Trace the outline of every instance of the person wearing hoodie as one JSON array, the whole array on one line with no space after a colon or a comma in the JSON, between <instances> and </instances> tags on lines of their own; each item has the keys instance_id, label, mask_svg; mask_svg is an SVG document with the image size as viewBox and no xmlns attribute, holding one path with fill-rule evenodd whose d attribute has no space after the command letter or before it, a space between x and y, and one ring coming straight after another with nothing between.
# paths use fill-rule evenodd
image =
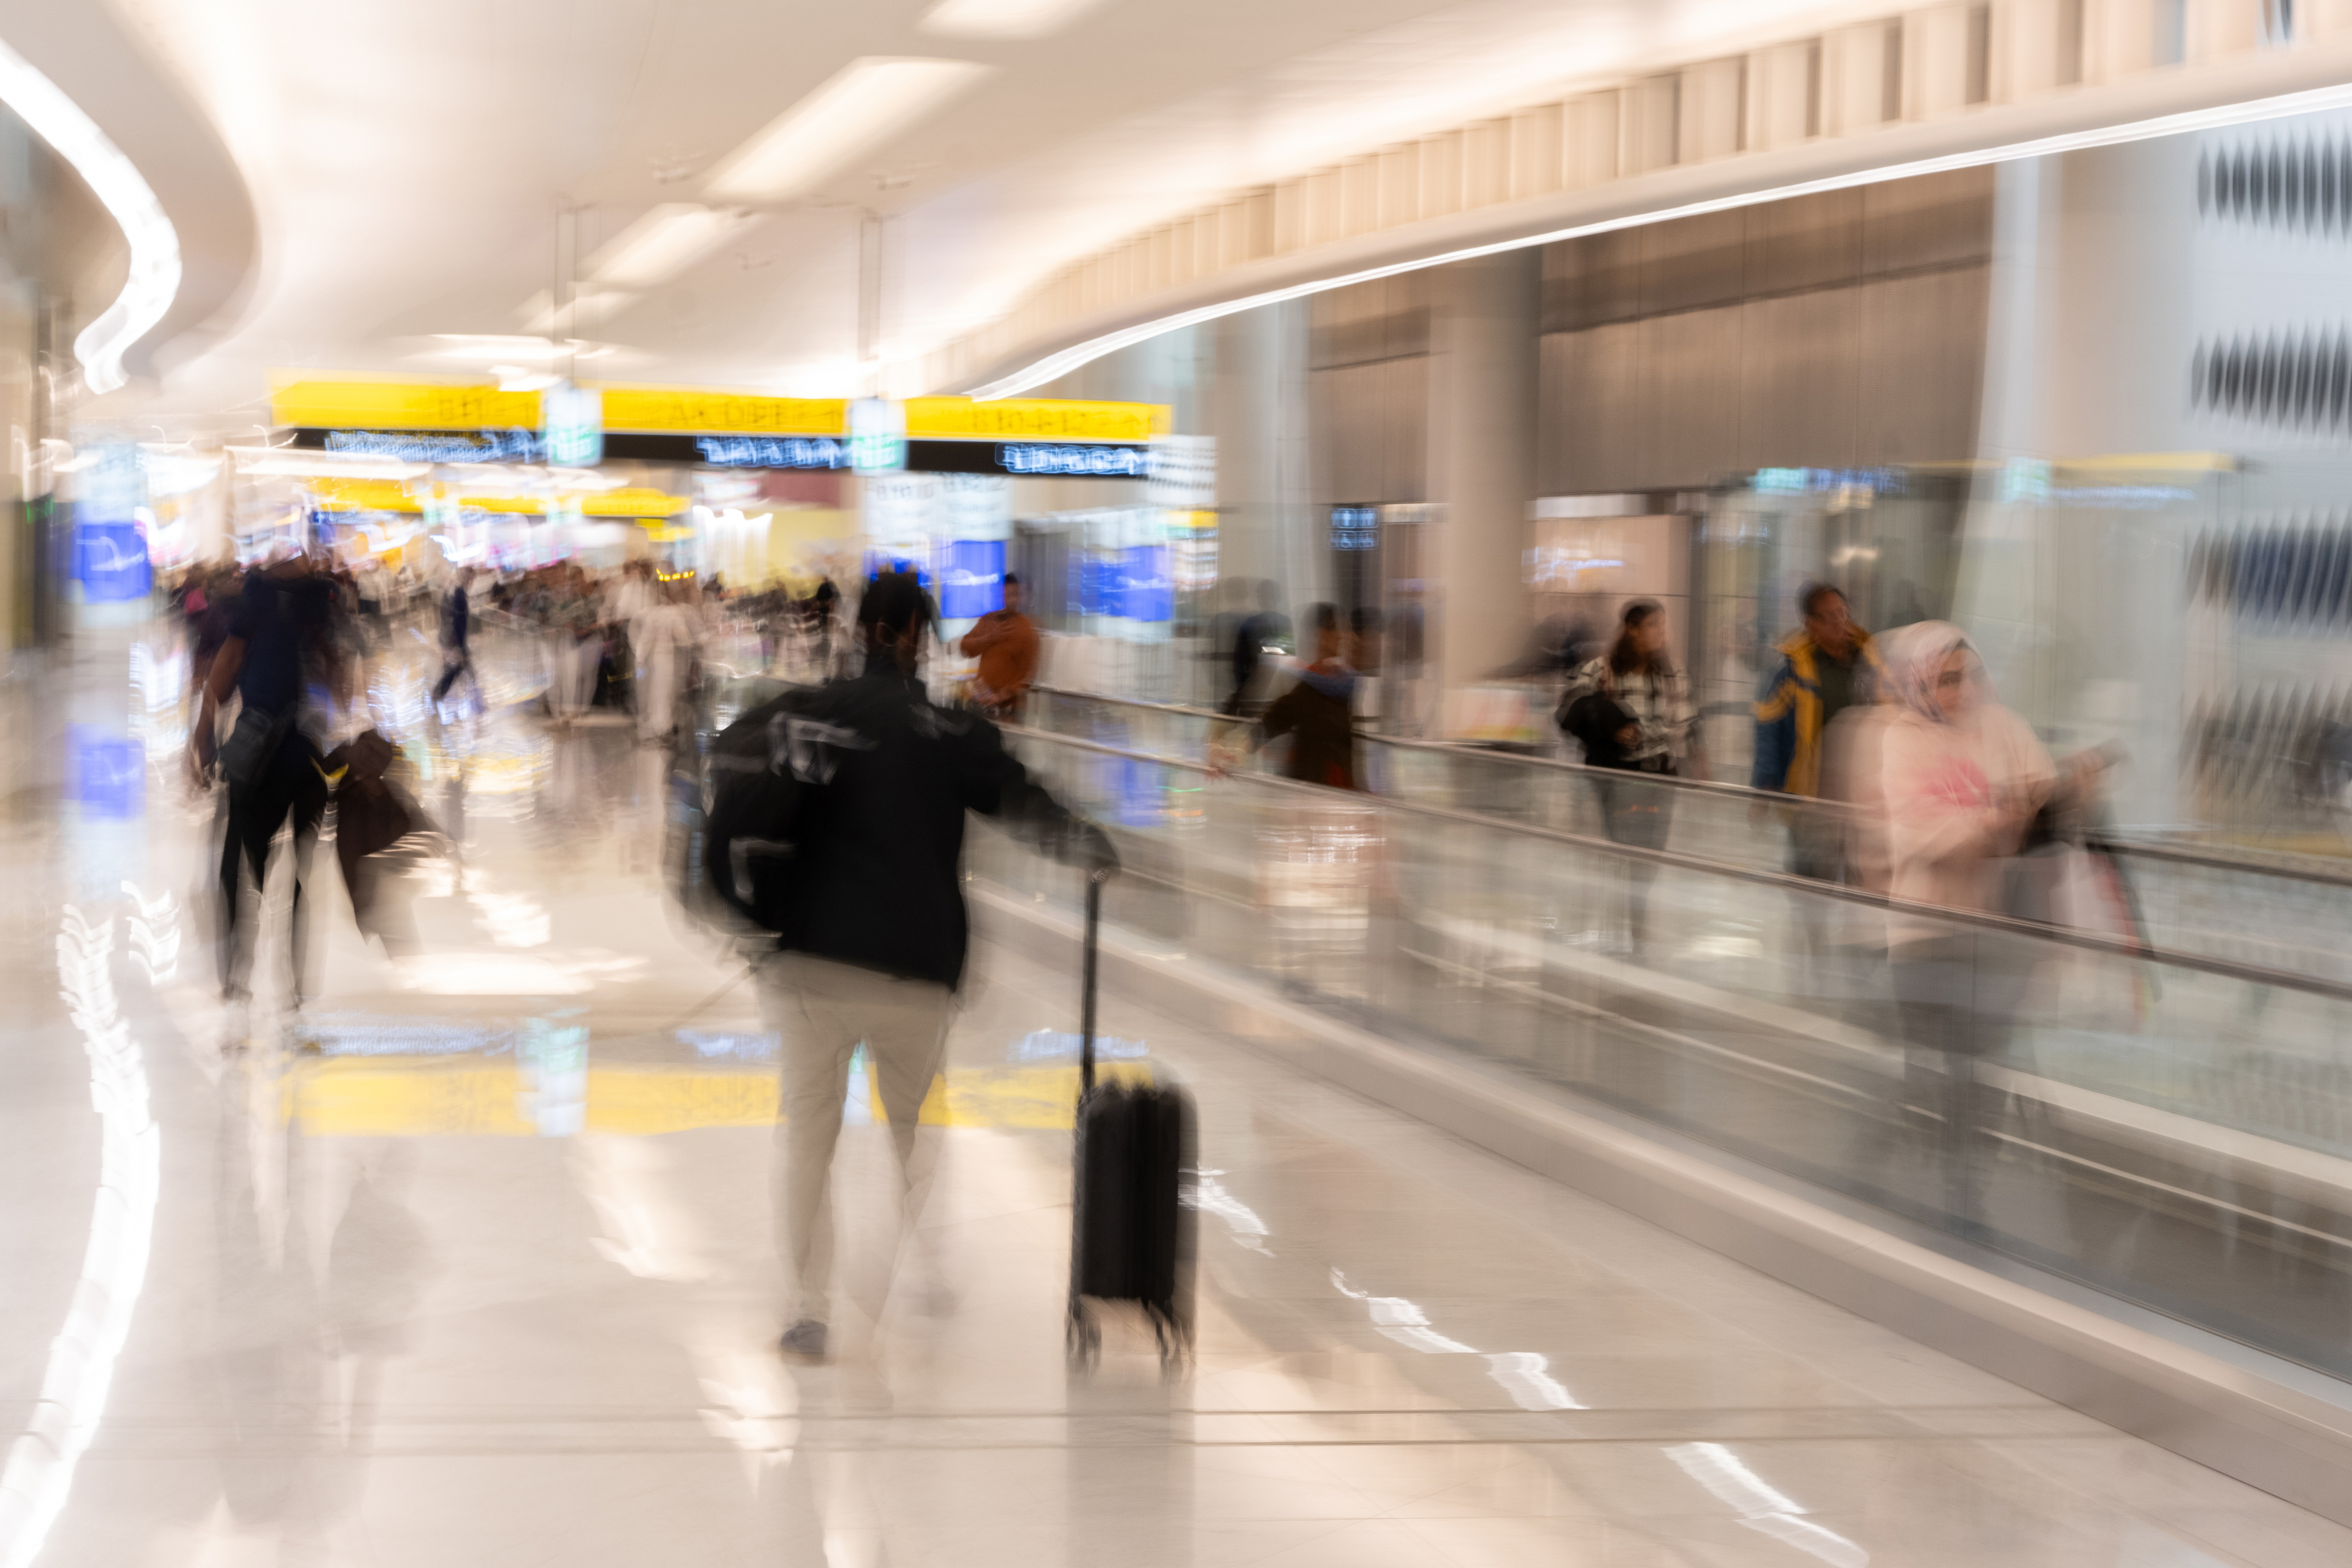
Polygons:
<instances>
[{"instance_id":1,"label":"person wearing hoodie","mask_svg":"<svg viewBox=\"0 0 2352 1568\"><path fill-rule=\"evenodd\" d=\"M1295 737L1286 773L1290 779L1352 790L1358 789L1357 740L1352 718L1357 674L1342 656L1343 635L1335 605L1318 602L1310 611L1316 639L1316 660L1300 672L1297 683L1270 706L1260 718L1258 746L1287 735Z\"/></svg>"},{"instance_id":2,"label":"person wearing hoodie","mask_svg":"<svg viewBox=\"0 0 2352 1568\"><path fill-rule=\"evenodd\" d=\"M1938 1138L1946 1213L1965 1225L1978 1218L1979 1142L1992 1095L1978 1082L1978 1065L2003 1044L2026 978L2000 939L1900 907L1906 903L1994 913L2001 908L2005 865L2057 782L2050 757L2025 721L1993 697L1981 662L1963 632L1946 622L1924 622L1891 632L1882 651L1884 701L1875 727L1875 807L1887 891L1899 904L1889 918L1888 956L1900 1029L1906 1047L1906 1103L1932 1116Z\"/></svg>"}]
</instances>

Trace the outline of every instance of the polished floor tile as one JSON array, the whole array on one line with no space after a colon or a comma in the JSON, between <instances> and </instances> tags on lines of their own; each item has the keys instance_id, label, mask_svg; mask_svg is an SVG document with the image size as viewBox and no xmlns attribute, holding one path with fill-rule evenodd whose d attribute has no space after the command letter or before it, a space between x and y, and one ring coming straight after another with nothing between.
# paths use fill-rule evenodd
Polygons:
<instances>
[{"instance_id":1,"label":"polished floor tile","mask_svg":"<svg viewBox=\"0 0 2352 1568\"><path fill-rule=\"evenodd\" d=\"M9 1459L8 1481L51 1502L33 1560L50 1568L285 1563L390 1568L633 1563L1365 1568L2065 1565L2289 1567L2352 1562L2352 1533L1962 1365L1191 1024L1113 994L1102 1027L1195 1089L1211 1191L1202 1218L1197 1357L1169 1379L1137 1324L1113 1321L1097 1372L1074 1376L1064 1353L1070 1067L1051 1044L1076 1026L1076 978L984 946L952 1037L931 1204L902 1246L887 1133L854 1091L835 1183L842 1246L834 1360L798 1365L778 1356L773 1054L729 953L679 918L661 890L665 761L609 726L552 735L520 711L444 731L420 716L416 671L388 660L373 675L449 850L418 858L397 889L410 937L391 956L359 940L328 854L314 868L316 994L304 1017L226 1014L213 997L205 878L212 810L173 783L166 727L139 810L112 816L67 799L27 757L65 716L121 716L120 665L93 653L54 709L7 707L16 782L1 813L0 971L22 1002L0 1029L0 1422L32 1428L48 1385L85 1421L61 1463ZM61 1331L104 1365L102 1387L58 1370ZM93 1104L92 1076L144 1092Z\"/></svg>"}]
</instances>

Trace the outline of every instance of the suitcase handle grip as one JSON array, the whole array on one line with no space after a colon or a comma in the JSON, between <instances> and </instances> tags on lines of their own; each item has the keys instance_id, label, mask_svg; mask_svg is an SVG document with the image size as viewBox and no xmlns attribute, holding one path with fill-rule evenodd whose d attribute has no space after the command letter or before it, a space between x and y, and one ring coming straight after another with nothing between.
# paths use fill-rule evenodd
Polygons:
<instances>
[{"instance_id":1,"label":"suitcase handle grip","mask_svg":"<svg viewBox=\"0 0 2352 1568\"><path fill-rule=\"evenodd\" d=\"M1112 873L1109 867L1097 867L1089 872L1087 882L1082 971L1081 1026L1082 1030L1081 1069L1082 1094L1094 1089L1096 1079L1095 1040L1097 1012L1098 936L1103 886Z\"/></svg>"}]
</instances>

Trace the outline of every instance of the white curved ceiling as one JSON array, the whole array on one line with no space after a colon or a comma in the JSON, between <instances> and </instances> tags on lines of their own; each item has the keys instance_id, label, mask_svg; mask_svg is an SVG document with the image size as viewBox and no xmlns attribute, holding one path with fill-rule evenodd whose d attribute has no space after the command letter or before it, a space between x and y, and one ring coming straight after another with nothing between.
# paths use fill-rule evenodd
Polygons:
<instances>
[{"instance_id":1,"label":"white curved ceiling","mask_svg":"<svg viewBox=\"0 0 2352 1568\"><path fill-rule=\"evenodd\" d=\"M121 396L159 419L231 433L258 421L271 367L420 372L544 368L547 353L505 339L544 329L559 208L580 209L580 256L632 282L631 297L582 330L600 345L579 375L824 392L856 390L860 214L886 217L882 350L889 359L919 354L1001 310L1024 287L1074 257L1219 193L1600 79L1890 7L1766 0L954 0L961 31L923 26L935 0L408 0L403 5L320 5L317 0L109 0L205 107L252 189L262 240L249 304L225 333L152 387ZM792 125L789 111L865 61L960 60L977 69L884 71L909 111L851 135L866 88ZM610 246L646 237L619 262Z\"/></svg>"},{"instance_id":2,"label":"white curved ceiling","mask_svg":"<svg viewBox=\"0 0 2352 1568\"><path fill-rule=\"evenodd\" d=\"M46 0L0 0L0 42L6 46L0 95L82 177L128 241L131 280L110 307L101 299L74 301L90 318L77 349L99 384L152 372L155 351L205 323L233 313L251 270L257 241L255 214L239 170L197 106L166 70L143 55L113 12L102 5L59 5Z\"/></svg>"}]
</instances>

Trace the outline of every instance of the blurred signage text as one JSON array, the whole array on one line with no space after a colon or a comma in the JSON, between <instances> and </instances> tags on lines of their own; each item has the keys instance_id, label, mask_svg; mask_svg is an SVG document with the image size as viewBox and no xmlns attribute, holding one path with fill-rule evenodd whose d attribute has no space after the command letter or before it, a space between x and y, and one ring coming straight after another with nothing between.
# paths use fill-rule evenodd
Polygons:
<instances>
[{"instance_id":1,"label":"blurred signage text","mask_svg":"<svg viewBox=\"0 0 2352 1568\"><path fill-rule=\"evenodd\" d=\"M1005 472L1017 475L1038 475L1068 476L1148 477L1151 471L1150 449L1137 446L1075 445L1007 443L996 446L997 461Z\"/></svg>"},{"instance_id":2,"label":"blurred signage text","mask_svg":"<svg viewBox=\"0 0 2352 1568\"><path fill-rule=\"evenodd\" d=\"M1751 487L1758 494L1798 494L1850 491L1860 491L1874 494L1901 495L1906 492L1906 477L1900 469L1886 467L1851 469L1807 468L1766 468L1756 471Z\"/></svg>"},{"instance_id":3,"label":"blurred signage text","mask_svg":"<svg viewBox=\"0 0 2352 1568\"><path fill-rule=\"evenodd\" d=\"M914 439L1028 440L1063 443L1076 442L1142 443L1167 433L1170 411L1165 404L1053 399L1003 399L982 402L961 397L922 397L906 401L906 434Z\"/></svg>"},{"instance_id":4,"label":"blurred signage text","mask_svg":"<svg viewBox=\"0 0 2352 1568\"><path fill-rule=\"evenodd\" d=\"M718 466L787 469L838 469L850 466L848 448L845 441L833 437L785 437L745 435L699 436L695 443L701 462Z\"/></svg>"}]
</instances>

